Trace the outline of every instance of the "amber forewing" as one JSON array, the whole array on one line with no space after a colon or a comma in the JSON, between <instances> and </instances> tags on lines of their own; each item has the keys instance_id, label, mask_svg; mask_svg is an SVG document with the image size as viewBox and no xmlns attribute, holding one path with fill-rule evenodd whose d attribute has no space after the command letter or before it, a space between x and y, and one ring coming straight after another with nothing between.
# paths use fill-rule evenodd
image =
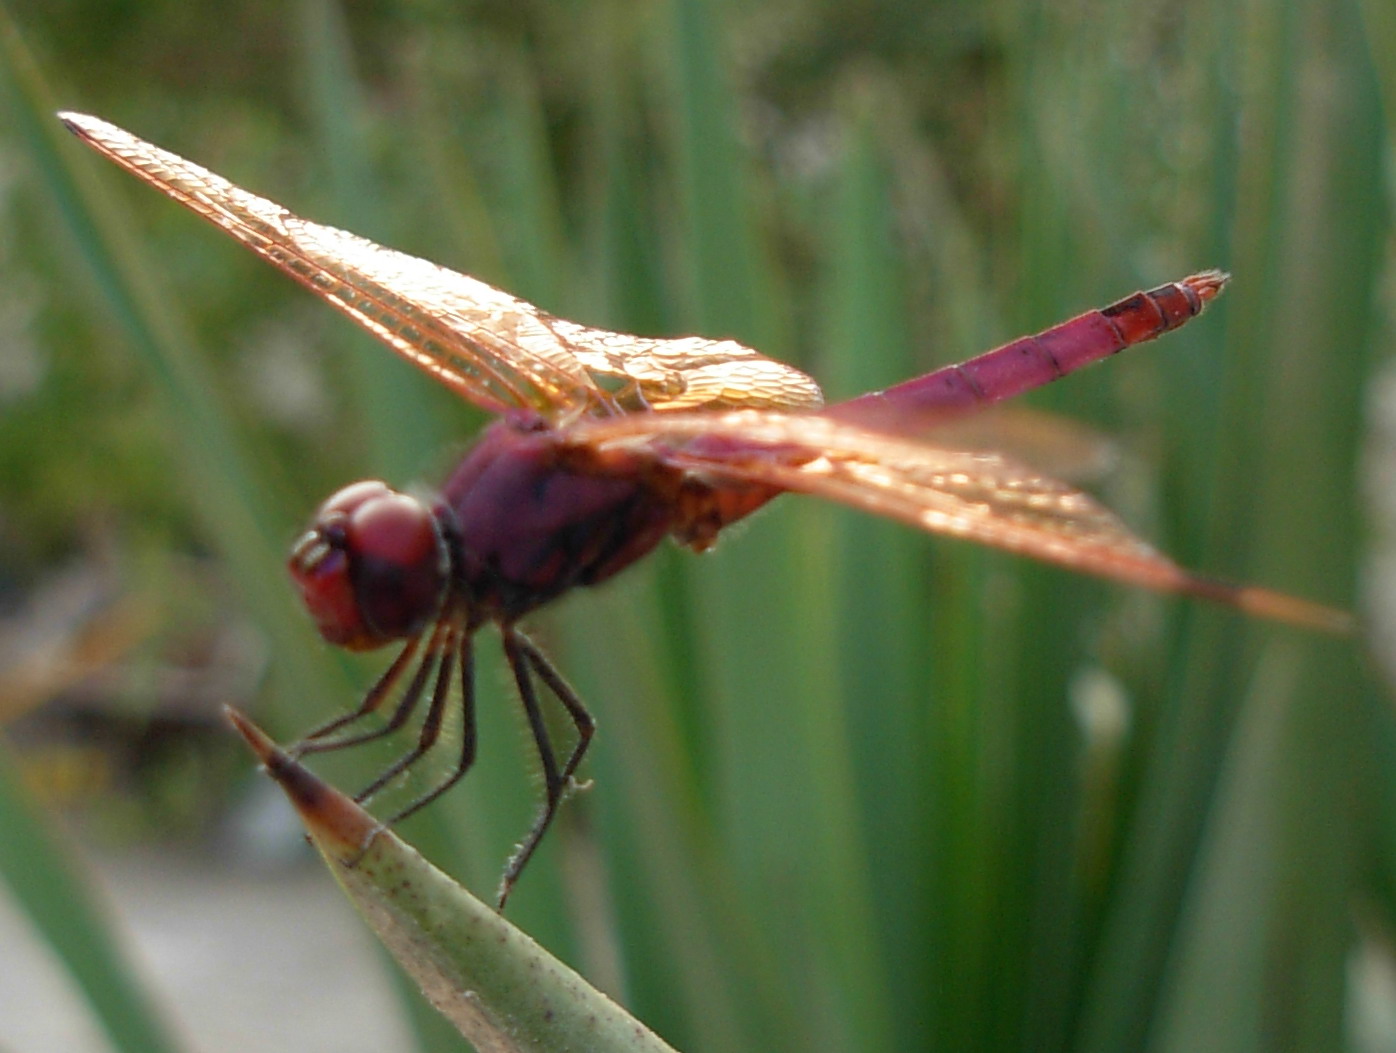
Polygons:
<instances>
[{"instance_id":1,"label":"amber forewing","mask_svg":"<svg viewBox=\"0 0 1396 1053\"><path fill-rule=\"evenodd\" d=\"M97 118L65 112L61 119L94 149L220 227L383 340L399 354L465 398L495 412L510 408L534 409L555 420L647 410L766 408L815 409L823 402L818 386L807 375L734 342L700 338L652 339L592 328L560 319L483 282L335 228L303 220L278 205Z\"/></svg>"}]
</instances>

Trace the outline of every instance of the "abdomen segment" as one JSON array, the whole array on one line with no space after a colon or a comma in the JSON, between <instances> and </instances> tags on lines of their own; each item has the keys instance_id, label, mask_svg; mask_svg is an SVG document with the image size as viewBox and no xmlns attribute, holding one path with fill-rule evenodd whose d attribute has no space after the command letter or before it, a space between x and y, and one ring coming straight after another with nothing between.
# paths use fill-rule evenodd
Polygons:
<instances>
[{"instance_id":1,"label":"abdomen segment","mask_svg":"<svg viewBox=\"0 0 1396 1053\"><path fill-rule=\"evenodd\" d=\"M1227 283L1229 276L1215 269L1130 296L1102 309L1090 311L1037 334L1021 338L969 360L827 408L827 415L881 429L925 427L1026 392L1138 343L1145 342L1177 328L1199 314Z\"/></svg>"}]
</instances>

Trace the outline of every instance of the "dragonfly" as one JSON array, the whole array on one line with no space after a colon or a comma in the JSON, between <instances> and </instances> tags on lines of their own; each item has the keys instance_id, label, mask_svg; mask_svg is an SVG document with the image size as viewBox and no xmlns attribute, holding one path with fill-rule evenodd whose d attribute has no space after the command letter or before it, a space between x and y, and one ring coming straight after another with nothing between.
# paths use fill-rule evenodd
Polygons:
<instances>
[{"instance_id":1,"label":"dragonfly","mask_svg":"<svg viewBox=\"0 0 1396 1053\"><path fill-rule=\"evenodd\" d=\"M393 824L439 797L466 776L477 754L474 638L485 625L495 625L542 765L544 798L531 828L506 863L496 898L501 909L576 781L596 725L579 695L520 627L520 620L577 587L601 585L671 538L697 552L710 548L723 530L786 491L812 494L909 524L1132 585L1213 600L1259 616L1341 634L1352 627L1348 613L1277 592L1193 573L1157 551L1090 495L999 452L955 443L953 422L1186 324L1223 290L1229 276L1209 270L1130 296L960 363L830 406L811 377L730 339L641 337L570 322L469 276L311 221L96 117L64 112L58 116L85 144L212 223L305 286L458 396L496 415L431 500L409 496L378 480L354 482L324 501L289 556L289 572L323 639L356 652L397 644L397 655L355 708L312 730L289 749L296 756L354 746L399 731L421 713L415 743L355 798L366 803L434 750L452 706L460 713L460 739L450 772L383 825ZM558 750L545 723L541 686L560 704L576 731L570 749Z\"/></svg>"}]
</instances>

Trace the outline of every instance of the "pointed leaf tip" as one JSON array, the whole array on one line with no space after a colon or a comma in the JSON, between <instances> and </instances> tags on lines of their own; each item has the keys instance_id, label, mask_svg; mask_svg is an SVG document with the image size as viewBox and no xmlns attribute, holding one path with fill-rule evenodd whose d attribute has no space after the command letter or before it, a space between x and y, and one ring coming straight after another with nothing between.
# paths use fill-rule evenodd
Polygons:
<instances>
[{"instance_id":1,"label":"pointed leaf tip","mask_svg":"<svg viewBox=\"0 0 1396 1053\"><path fill-rule=\"evenodd\" d=\"M265 765L269 763L273 753L279 752L274 741L237 709L230 705L224 705L223 710L226 717L248 744L260 762Z\"/></svg>"},{"instance_id":2,"label":"pointed leaf tip","mask_svg":"<svg viewBox=\"0 0 1396 1053\"><path fill-rule=\"evenodd\" d=\"M250 747L266 772L278 783L300 815L310 835L322 852L345 865L351 865L359 859L370 842L382 829L379 823L353 800L325 782L279 747L266 733L236 709L225 705L225 714Z\"/></svg>"}]
</instances>

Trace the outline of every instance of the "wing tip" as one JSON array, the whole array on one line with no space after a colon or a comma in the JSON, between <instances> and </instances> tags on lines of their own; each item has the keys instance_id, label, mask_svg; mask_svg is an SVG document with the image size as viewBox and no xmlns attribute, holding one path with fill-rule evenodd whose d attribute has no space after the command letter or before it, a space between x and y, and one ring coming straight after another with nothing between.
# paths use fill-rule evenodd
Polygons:
<instances>
[{"instance_id":1,"label":"wing tip","mask_svg":"<svg viewBox=\"0 0 1396 1053\"><path fill-rule=\"evenodd\" d=\"M1351 637L1359 628L1358 618L1350 612L1256 586L1236 585L1211 579L1191 577L1184 588L1185 592L1232 606L1248 614L1335 636Z\"/></svg>"},{"instance_id":2,"label":"wing tip","mask_svg":"<svg viewBox=\"0 0 1396 1053\"><path fill-rule=\"evenodd\" d=\"M91 129L98 119L91 116L73 111L64 110L56 112L56 116L69 131L78 136L85 139L91 137Z\"/></svg>"},{"instance_id":3,"label":"wing tip","mask_svg":"<svg viewBox=\"0 0 1396 1053\"><path fill-rule=\"evenodd\" d=\"M1358 630L1358 619L1350 612L1263 589L1248 588L1241 591L1242 610L1274 620L1340 637L1352 637Z\"/></svg>"}]
</instances>

